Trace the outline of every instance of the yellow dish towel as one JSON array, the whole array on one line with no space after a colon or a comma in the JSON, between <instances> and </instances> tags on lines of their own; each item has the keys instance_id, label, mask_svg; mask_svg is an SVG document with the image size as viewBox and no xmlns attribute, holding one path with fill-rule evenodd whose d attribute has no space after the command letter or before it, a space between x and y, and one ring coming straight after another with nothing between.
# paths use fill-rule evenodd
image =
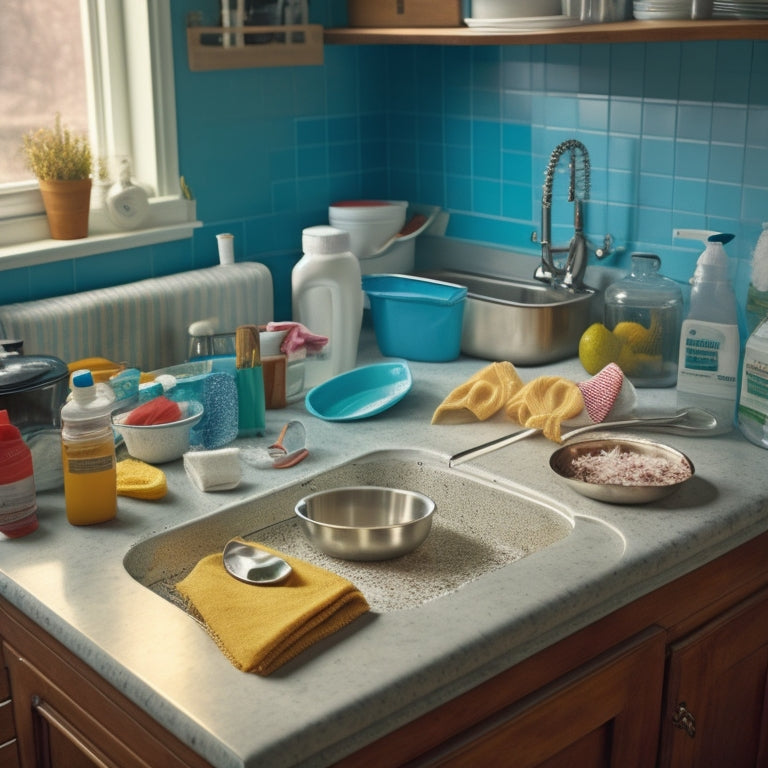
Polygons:
<instances>
[{"instance_id":1,"label":"yellow dish towel","mask_svg":"<svg viewBox=\"0 0 768 768\"><path fill-rule=\"evenodd\" d=\"M176 585L176 589L201 616L210 635L233 665L243 671L267 675L321 639L327 637L369 610L369 605L360 591L349 581L324 569L257 544L261 548L285 559L294 570L286 582L271 586L255 586L238 581L224 569L221 553L212 554L202 559L187 577Z\"/></svg>"},{"instance_id":2,"label":"yellow dish towel","mask_svg":"<svg viewBox=\"0 0 768 768\"><path fill-rule=\"evenodd\" d=\"M437 424L441 423L454 424L488 419L501 409L518 389L522 387L523 383L512 363L504 361L492 363L479 371L464 383L452 391L438 407L433 414L432 423Z\"/></svg>"},{"instance_id":3,"label":"yellow dish towel","mask_svg":"<svg viewBox=\"0 0 768 768\"><path fill-rule=\"evenodd\" d=\"M167 481L165 473L158 468L136 459L123 459L116 464L116 478L118 495L147 500L155 500L163 498L167 492Z\"/></svg>"},{"instance_id":4,"label":"yellow dish towel","mask_svg":"<svg viewBox=\"0 0 768 768\"><path fill-rule=\"evenodd\" d=\"M554 376L542 376L531 381L518 390L506 405L505 412L509 418L528 428L541 429L544 435L551 440L561 442L561 421L575 417L584 410L584 401L578 385L566 379Z\"/></svg>"}]
</instances>

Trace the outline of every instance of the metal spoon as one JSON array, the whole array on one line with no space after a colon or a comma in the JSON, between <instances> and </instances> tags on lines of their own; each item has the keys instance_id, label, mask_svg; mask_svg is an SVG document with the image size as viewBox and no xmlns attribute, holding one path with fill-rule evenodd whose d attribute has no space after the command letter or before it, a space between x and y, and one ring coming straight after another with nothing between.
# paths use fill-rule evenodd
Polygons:
<instances>
[{"instance_id":1,"label":"metal spoon","mask_svg":"<svg viewBox=\"0 0 768 768\"><path fill-rule=\"evenodd\" d=\"M232 539L226 544L223 554L223 561L225 569L235 578L243 582L256 585L269 585L281 582L288 578L292 571L292 567L283 559L238 539Z\"/></svg>"},{"instance_id":2,"label":"metal spoon","mask_svg":"<svg viewBox=\"0 0 768 768\"><path fill-rule=\"evenodd\" d=\"M697 408L686 408L671 414L653 415L649 414L626 419L591 424L573 429L562 435L563 442L585 432L621 428L638 428L647 430L686 435L702 435L713 431L717 425L717 419L707 411ZM485 454L540 433L541 429L524 429L457 453L449 458L449 467L456 466L478 456Z\"/></svg>"}]
</instances>

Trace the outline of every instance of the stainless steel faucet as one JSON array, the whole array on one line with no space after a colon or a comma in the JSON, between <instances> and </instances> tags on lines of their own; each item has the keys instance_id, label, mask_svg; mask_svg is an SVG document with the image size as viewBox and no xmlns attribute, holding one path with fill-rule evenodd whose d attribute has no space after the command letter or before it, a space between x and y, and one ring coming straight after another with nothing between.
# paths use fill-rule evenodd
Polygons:
<instances>
[{"instance_id":1,"label":"stainless steel faucet","mask_svg":"<svg viewBox=\"0 0 768 768\"><path fill-rule=\"evenodd\" d=\"M542 195L542 231L541 238L542 260L534 275L536 279L564 286L575 291L583 290L583 280L587 265L587 245L583 232L582 202L589 198L590 184L590 161L588 152L584 144L575 139L569 139L557 145L552 152L546 171ZM574 203L574 235L567 247L553 247L550 241L551 235L551 216L552 192L555 172L562 155L570 152L570 180L568 201ZM564 267L559 267L554 264L553 253L568 253Z\"/></svg>"}]
</instances>

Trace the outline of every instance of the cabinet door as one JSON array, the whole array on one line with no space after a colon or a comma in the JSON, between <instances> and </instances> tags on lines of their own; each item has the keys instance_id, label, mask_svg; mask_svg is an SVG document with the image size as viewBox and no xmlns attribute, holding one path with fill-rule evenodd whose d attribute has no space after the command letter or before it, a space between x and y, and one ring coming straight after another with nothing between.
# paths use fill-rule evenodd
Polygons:
<instances>
[{"instance_id":1,"label":"cabinet door","mask_svg":"<svg viewBox=\"0 0 768 768\"><path fill-rule=\"evenodd\" d=\"M766 705L766 683L768 679L768 590L763 590L671 647L659 766L707 768L768 766L768 709Z\"/></svg>"},{"instance_id":2,"label":"cabinet door","mask_svg":"<svg viewBox=\"0 0 768 768\"><path fill-rule=\"evenodd\" d=\"M665 633L655 627L487 721L450 741L424 759L413 763L419 766L450 766L454 768L475 768L479 765L509 765L518 768L572 768L576 766L634 768L654 766L656 760L665 657Z\"/></svg>"}]
</instances>

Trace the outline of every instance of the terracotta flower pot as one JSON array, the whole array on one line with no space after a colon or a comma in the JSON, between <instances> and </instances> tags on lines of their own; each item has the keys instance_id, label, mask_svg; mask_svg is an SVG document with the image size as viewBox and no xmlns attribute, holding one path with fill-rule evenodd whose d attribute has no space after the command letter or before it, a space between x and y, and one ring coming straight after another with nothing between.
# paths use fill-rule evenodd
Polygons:
<instances>
[{"instance_id":1,"label":"terracotta flower pot","mask_svg":"<svg viewBox=\"0 0 768 768\"><path fill-rule=\"evenodd\" d=\"M84 238L88 236L88 228L90 205L90 198L92 182L90 178L81 180L45 180L38 180L43 199L52 238L66 240Z\"/></svg>"}]
</instances>

